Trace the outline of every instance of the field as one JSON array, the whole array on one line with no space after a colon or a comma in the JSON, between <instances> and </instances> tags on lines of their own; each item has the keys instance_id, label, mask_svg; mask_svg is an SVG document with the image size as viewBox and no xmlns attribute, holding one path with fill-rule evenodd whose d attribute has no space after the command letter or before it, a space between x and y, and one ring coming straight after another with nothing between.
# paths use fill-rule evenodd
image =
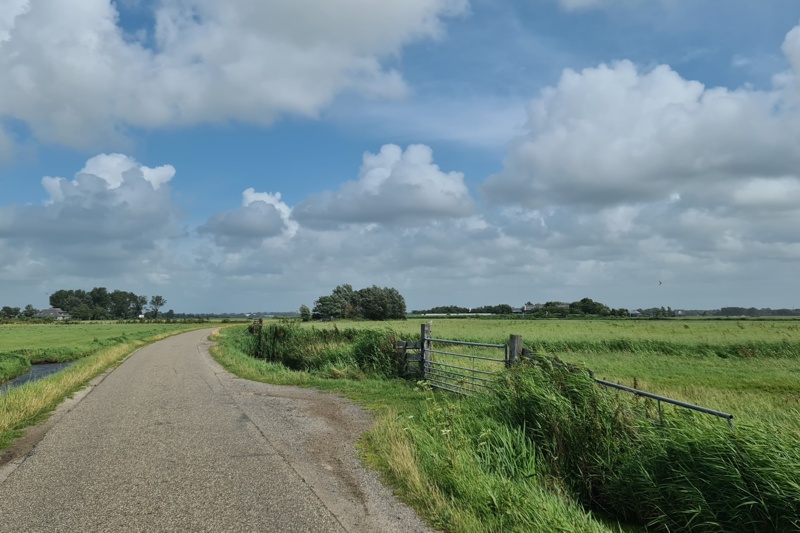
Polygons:
<instances>
[{"instance_id":1,"label":"field","mask_svg":"<svg viewBox=\"0 0 800 533\"><path fill-rule=\"evenodd\" d=\"M6 324L0 326L0 353L34 350L57 350L69 347L81 347L107 343L124 338L138 339L148 337L168 331L197 328L197 324L153 324L83 323L55 323L30 325L22 324Z\"/></svg>"},{"instance_id":2,"label":"field","mask_svg":"<svg viewBox=\"0 0 800 533\"><path fill-rule=\"evenodd\" d=\"M431 333L434 338L440 338L505 344L510 334L522 335L526 346L543 355L556 356L566 361L584 365L595 372L597 377L733 414L737 421L778 423L800 432L800 320L557 320L469 319L432 319ZM418 337L421 324L430 320L413 319L405 321L376 322L339 322L337 328L351 327L394 330L405 338ZM494 357L503 357L496 350L473 350L469 352ZM304 326L315 328L333 328L334 323L312 323ZM446 349L460 351L456 346Z\"/></svg>"},{"instance_id":3,"label":"field","mask_svg":"<svg viewBox=\"0 0 800 533\"><path fill-rule=\"evenodd\" d=\"M424 383L394 379L395 338L415 339L424 320L322 323L266 321L261 336L248 335L243 324L223 330L213 354L227 369L243 377L276 383L315 386L342 393L380 411L374 428L363 439L363 456L391 482L398 494L440 530L464 532L499 531L800 531L800 321L635 320L591 321L472 319L433 319L432 337L495 343L506 343L510 334L521 334L529 350L593 369L600 377L734 414L735 431L716 418L668 407L660 421L651 403L594 385L587 373L548 363L546 358L504 373L488 394L466 399L430 391ZM95 324L0 329L0 351L40 358L81 355L78 364L60 374L0 395L0 446L92 377L120 361L137 346L193 325L135 325ZM483 355L503 356L501 351L478 351Z\"/></svg>"}]
</instances>

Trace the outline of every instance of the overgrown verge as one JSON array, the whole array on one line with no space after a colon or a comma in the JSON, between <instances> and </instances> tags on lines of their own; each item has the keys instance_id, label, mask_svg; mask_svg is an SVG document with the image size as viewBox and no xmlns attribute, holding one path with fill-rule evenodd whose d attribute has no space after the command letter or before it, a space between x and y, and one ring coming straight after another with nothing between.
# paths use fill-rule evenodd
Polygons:
<instances>
[{"instance_id":1,"label":"overgrown verge","mask_svg":"<svg viewBox=\"0 0 800 533\"><path fill-rule=\"evenodd\" d=\"M15 378L27 372L30 368L30 362L23 356L11 353L0 353L0 384Z\"/></svg>"},{"instance_id":2,"label":"overgrown verge","mask_svg":"<svg viewBox=\"0 0 800 533\"><path fill-rule=\"evenodd\" d=\"M350 393L360 387L361 399L386 408L364 440L365 454L371 464L382 471L401 496L436 527L446 531L617 531L621 529L663 531L800 531L800 436L789 428L738 424L734 432L720 420L683 410L669 410L659 416L653 403L596 386L584 370L540 358L501 374L496 385L486 393L467 400L426 390L424 383L398 401L389 394L375 397L376 391L389 391L383 372L372 372L370 380L353 353L359 335L351 332L330 333L331 337L311 332L303 344L300 334L271 331L272 348L264 348L261 359L246 357L251 349L246 333L229 331L216 353L227 369L261 381L312 384ZM336 344L336 350L316 354L308 360L329 362L297 373L274 361L284 361L281 350L269 351L288 339L295 349L314 345L308 339ZM330 359L319 354L336 352L339 364L358 369L359 382L332 379ZM304 358L296 353L284 355L288 361Z\"/></svg>"},{"instance_id":3,"label":"overgrown verge","mask_svg":"<svg viewBox=\"0 0 800 533\"><path fill-rule=\"evenodd\" d=\"M367 376L391 378L401 375L404 363L397 360L395 347L398 336L389 329L383 331L351 328L315 329L301 328L296 322L284 321L270 324L258 330L250 329L250 333L237 335L238 348L252 357L275 363L279 363L292 370L327 373L332 377L348 377L361 379Z\"/></svg>"},{"instance_id":4,"label":"overgrown verge","mask_svg":"<svg viewBox=\"0 0 800 533\"><path fill-rule=\"evenodd\" d=\"M67 397L81 388L92 379L113 366L119 364L136 349L172 335L189 331L186 327L143 338L131 338L126 341L113 343L109 339L106 347L94 348L90 353L82 352L84 355L72 366L51 376L13 388L0 395L0 449L6 448L19 435L24 428L40 421L45 417ZM75 355L68 348L62 353Z\"/></svg>"},{"instance_id":5,"label":"overgrown verge","mask_svg":"<svg viewBox=\"0 0 800 533\"><path fill-rule=\"evenodd\" d=\"M463 401L432 396L430 404L415 415L399 416L368 436L377 462L410 501L425 508L436 523L447 529L454 511L445 502L457 502L469 519L459 531L569 531L594 531L608 526L592 517L602 517L654 531L800 531L800 439L787 429L740 425L734 432L720 421L686 411L667 412L656 421L653 405L597 387L585 372L539 360L504 373L490 393Z\"/></svg>"}]
</instances>

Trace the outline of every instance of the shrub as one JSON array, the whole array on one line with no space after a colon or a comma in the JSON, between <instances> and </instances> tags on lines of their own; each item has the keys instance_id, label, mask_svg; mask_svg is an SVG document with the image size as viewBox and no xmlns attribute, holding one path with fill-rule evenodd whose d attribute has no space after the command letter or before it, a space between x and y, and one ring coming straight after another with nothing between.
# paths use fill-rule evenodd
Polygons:
<instances>
[{"instance_id":1,"label":"shrub","mask_svg":"<svg viewBox=\"0 0 800 533\"><path fill-rule=\"evenodd\" d=\"M399 375L401 366L397 361L396 351L397 338L396 334L390 331L365 330L360 332L353 346L353 356L359 368L367 374L376 374L385 377L395 377Z\"/></svg>"}]
</instances>

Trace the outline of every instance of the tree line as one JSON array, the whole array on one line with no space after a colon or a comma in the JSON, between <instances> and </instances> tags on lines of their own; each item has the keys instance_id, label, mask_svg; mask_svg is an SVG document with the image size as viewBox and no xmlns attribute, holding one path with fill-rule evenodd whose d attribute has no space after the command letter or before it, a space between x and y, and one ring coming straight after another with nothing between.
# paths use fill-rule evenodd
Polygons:
<instances>
[{"instance_id":1,"label":"tree line","mask_svg":"<svg viewBox=\"0 0 800 533\"><path fill-rule=\"evenodd\" d=\"M80 289L72 290L61 289L49 295L49 302L52 307L59 308L70 314L72 318L83 320L124 319L136 319L143 315L149 318L158 318L159 310L166 305L166 300L160 295L154 295L148 299L146 296L127 291L117 290L110 292L104 287L96 287L89 291Z\"/></svg>"},{"instance_id":2,"label":"tree line","mask_svg":"<svg viewBox=\"0 0 800 533\"><path fill-rule=\"evenodd\" d=\"M516 311L530 318L566 318L572 316L628 317L628 310L623 308L615 309L589 298L584 298L570 303L554 301L550 301L543 304L534 304L529 301ZM514 313L514 308L507 304L500 304L471 308L453 305L433 307L427 310L413 310L412 314L489 314L504 315Z\"/></svg>"},{"instance_id":3,"label":"tree line","mask_svg":"<svg viewBox=\"0 0 800 533\"><path fill-rule=\"evenodd\" d=\"M406 319L406 303L402 295L395 288L372 286L355 291L350 284L336 286L330 295L320 296L314 303L313 311L303 304L300 309L301 318L305 321L311 320L354 319L379 320Z\"/></svg>"},{"instance_id":4,"label":"tree line","mask_svg":"<svg viewBox=\"0 0 800 533\"><path fill-rule=\"evenodd\" d=\"M498 305L489 305L473 308L469 308L455 305L439 306L426 310L412 310L412 314L512 314L513 310L512 306L505 304L500 304Z\"/></svg>"}]
</instances>

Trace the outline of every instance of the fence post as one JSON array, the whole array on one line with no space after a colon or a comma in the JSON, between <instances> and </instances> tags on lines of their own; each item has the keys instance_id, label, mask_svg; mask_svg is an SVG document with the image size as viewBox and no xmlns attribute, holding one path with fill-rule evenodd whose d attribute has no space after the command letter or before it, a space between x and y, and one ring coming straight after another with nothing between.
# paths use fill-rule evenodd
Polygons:
<instances>
[{"instance_id":1,"label":"fence post","mask_svg":"<svg viewBox=\"0 0 800 533\"><path fill-rule=\"evenodd\" d=\"M430 324L423 323L421 324L420 343L420 348L419 350L420 358L419 362L422 379L427 379L426 370L426 363L430 357L431 342L430 340Z\"/></svg>"},{"instance_id":2,"label":"fence post","mask_svg":"<svg viewBox=\"0 0 800 533\"><path fill-rule=\"evenodd\" d=\"M508 350L508 357L506 361L506 367L509 368L521 357L523 349L523 337L520 335L515 335L511 334L509 339Z\"/></svg>"}]
</instances>

